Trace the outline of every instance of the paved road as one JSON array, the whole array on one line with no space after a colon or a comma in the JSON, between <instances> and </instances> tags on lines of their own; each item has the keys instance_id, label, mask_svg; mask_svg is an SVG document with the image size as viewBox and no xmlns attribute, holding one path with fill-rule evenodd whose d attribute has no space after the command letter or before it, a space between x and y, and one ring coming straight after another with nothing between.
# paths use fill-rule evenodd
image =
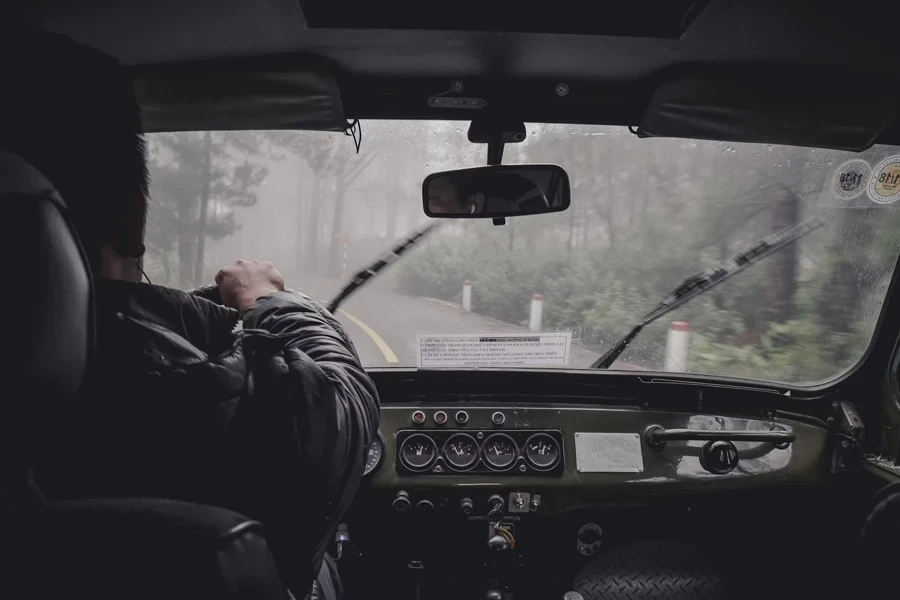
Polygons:
<instances>
[{"instance_id":1,"label":"paved road","mask_svg":"<svg viewBox=\"0 0 900 600\"><path fill-rule=\"evenodd\" d=\"M387 289L379 289L373 285L363 289L346 301L338 311L337 318L343 324L354 341L364 366L377 367L417 366L417 335L440 334L529 333L527 328L500 322L491 318L464 311L460 306L434 299L406 296ZM309 281L300 290L321 301L332 297L339 287L339 281ZM599 356L574 343L570 353L569 367L585 368Z\"/></svg>"}]
</instances>

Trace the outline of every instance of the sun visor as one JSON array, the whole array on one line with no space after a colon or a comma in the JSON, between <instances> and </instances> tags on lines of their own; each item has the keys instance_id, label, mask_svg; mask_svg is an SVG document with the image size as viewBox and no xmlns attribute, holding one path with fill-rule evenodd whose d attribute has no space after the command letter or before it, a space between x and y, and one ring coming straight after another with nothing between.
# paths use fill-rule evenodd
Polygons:
<instances>
[{"instance_id":1,"label":"sun visor","mask_svg":"<svg viewBox=\"0 0 900 600\"><path fill-rule=\"evenodd\" d=\"M175 73L135 73L135 88L142 111L145 132L176 131L271 129L285 129L331 131L345 131L348 127L337 81L331 74L319 71L236 72L209 72L203 73L179 71Z\"/></svg>"},{"instance_id":2,"label":"sun visor","mask_svg":"<svg viewBox=\"0 0 900 600\"><path fill-rule=\"evenodd\" d=\"M667 137L781 144L859 151L870 147L882 130L893 121L898 105L898 87L895 81L885 81L884 75L867 78L855 73L852 81L882 81L881 85L865 88L845 81L828 79L807 72L793 73L773 69L767 73L750 76L692 76L665 81L656 88L637 131L638 137Z\"/></svg>"}]
</instances>

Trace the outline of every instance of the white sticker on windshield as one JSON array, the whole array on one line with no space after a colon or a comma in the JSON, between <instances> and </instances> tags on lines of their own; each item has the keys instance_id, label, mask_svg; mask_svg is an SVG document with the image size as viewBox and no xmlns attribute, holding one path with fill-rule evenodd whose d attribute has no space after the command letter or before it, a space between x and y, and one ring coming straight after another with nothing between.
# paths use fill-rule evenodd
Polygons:
<instances>
[{"instance_id":1,"label":"white sticker on windshield","mask_svg":"<svg viewBox=\"0 0 900 600\"><path fill-rule=\"evenodd\" d=\"M893 156L885 159L876 166L867 187L868 195L871 200L880 204L890 204L900 199L900 156Z\"/></svg>"},{"instance_id":2,"label":"white sticker on windshield","mask_svg":"<svg viewBox=\"0 0 900 600\"><path fill-rule=\"evenodd\" d=\"M866 161L859 159L853 159L842 164L838 169L835 174L832 185L832 190L835 196L841 199L849 200L857 197L865 191L871 172L871 167Z\"/></svg>"},{"instance_id":3,"label":"white sticker on windshield","mask_svg":"<svg viewBox=\"0 0 900 600\"><path fill-rule=\"evenodd\" d=\"M453 367L530 367L563 366L568 364L572 336L571 332L551 333L450 335L418 335L418 366L422 368Z\"/></svg>"}]
</instances>

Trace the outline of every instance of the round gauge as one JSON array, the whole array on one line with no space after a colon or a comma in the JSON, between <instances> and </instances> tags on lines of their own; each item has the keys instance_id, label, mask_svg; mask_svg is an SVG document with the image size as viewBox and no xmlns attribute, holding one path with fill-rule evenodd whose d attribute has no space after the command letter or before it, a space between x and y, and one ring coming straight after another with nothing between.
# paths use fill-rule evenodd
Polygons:
<instances>
[{"instance_id":1,"label":"round gauge","mask_svg":"<svg viewBox=\"0 0 900 600\"><path fill-rule=\"evenodd\" d=\"M376 438L370 444L366 454L366 461L364 469L364 475L367 475L375 470L380 464L383 459L384 451L384 440L381 434L379 432Z\"/></svg>"},{"instance_id":2,"label":"round gauge","mask_svg":"<svg viewBox=\"0 0 900 600\"><path fill-rule=\"evenodd\" d=\"M510 467L516 459L518 453L518 449L514 441L508 435L502 434L493 434L486 439L482 451L484 460L490 467L500 470Z\"/></svg>"},{"instance_id":3,"label":"round gauge","mask_svg":"<svg viewBox=\"0 0 900 600\"><path fill-rule=\"evenodd\" d=\"M525 443L525 454L526 458L531 465L537 469L544 470L554 467L560 459L560 448L556 440L551 436L545 433L538 433L531 436Z\"/></svg>"},{"instance_id":4,"label":"round gauge","mask_svg":"<svg viewBox=\"0 0 900 600\"><path fill-rule=\"evenodd\" d=\"M471 467L476 461L478 457L478 444L472 436L462 433L458 433L450 437L445 444L443 449L446 460L453 468L461 470Z\"/></svg>"},{"instance_id":5,"label":"round gauge","mask_svg":"<svg viewBox=\"0 0 900 600\"><path fill-rule=\"evenodd\" d=\"M437 454L437 448L433 440L425 434L416 434L407 438L402 444L399 451L401 462L407 467L412 470L422 470L430 466L436 458Z\"/></svg>"}]
</instances>

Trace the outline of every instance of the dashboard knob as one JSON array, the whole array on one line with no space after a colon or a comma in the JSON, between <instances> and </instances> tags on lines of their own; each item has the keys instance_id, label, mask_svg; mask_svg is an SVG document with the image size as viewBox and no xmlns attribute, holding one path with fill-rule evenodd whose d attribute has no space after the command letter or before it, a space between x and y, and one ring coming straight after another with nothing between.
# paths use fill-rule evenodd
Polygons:
<instances>
[{"instance_id":1,"label":"dashboard knob","mask_svg":"<svg viewBox=\"0 0 900 600\"><path fill-rule=\"evenodd\" d=\"M472 514L474 510L474 504L471 498L465 497L460 502L460 509L463 514L468 516Z\"/></svg>"},{"instance_id":2,"label":"dashboard knob","mask_svg":"<svg viewBox=\"0 0 900 600\"><path fill-rule=\"evenodd\" d=\"M406 513L411 509L411 503L407 492L401 490L397 494L391 505L394 511L401 514Z\"/></svg>"},{"instance_id":3,"label":"dashboard knob","mask_svg":"<svg viewBox=\"0 0 900 600\"><path fill-rule=\"evenodd\" d=\"M502 511L505 505L504 498L497 494L489 496L488 503L489 510L498 510Z\"/></svg>"},{"instance_id":4,"label":"dashboard knob","mask_svg":"<svg viewBox=\"0 0 900 600\"><path fill-rule=\"evenodd\" d=\"M510 549L511 545L508 538L500 534L496 534L488 539L488 548L492 550L499 551L506 551Z\"/></svg>"},{"instance_id":5,"label":"dashboard knob","mask_svg":"<svg viewBox=\"0 0 900 600\"><path fill-rule=\"evenodd\" d=\"M463 424L467 423L469 419L469 415L466 411L460 410L455 415L456 422L459 424Z\"/></svg>"},{"instance_id":6,"label":"dashboard knob","mask_svg":"<svg viewBox=\"0 0 900 600\"><path fill-rule=\"evenodd\" d=\"M584 527L578 532L577 536L578 540L584 544L591 545L601 540L601 532L598 528L588 527Z\"/></svg>"},{"instance_id":7,"label":"dashboard knob","mask_svg":"<svg viewBox=\"0 0 900 600\"><path fill-rule=\"evenodd\" d=\"M737 465L739 461L739 454L737 449L732 442L724 440L709 441L702 449L700 455L700 462L702 467L706 470L714 474L726 474L732 471Z\"/></svg>"},{"instance_id":8,"label":"dashboard knob","mask_svg":"<svg viewBox=\"0 0 900 600\"><path fill-rule=\"evenodd\" d=\"M493 423L498 426L503 425L506 419L505 414L499 411L493 413L491 418Z\"/></svg>"},{"instance_id":9,"label":"dashboard knob","mask_svg":"<svg viewBox=\"0 0 900 600\"><path fill-rule=\"evenodd\" d=\"M424 500L424 499L417 502L416 505L417 510L421 512L430 512L434 510L434 504L429 500Z\"/></svg>"}]
</instances>

